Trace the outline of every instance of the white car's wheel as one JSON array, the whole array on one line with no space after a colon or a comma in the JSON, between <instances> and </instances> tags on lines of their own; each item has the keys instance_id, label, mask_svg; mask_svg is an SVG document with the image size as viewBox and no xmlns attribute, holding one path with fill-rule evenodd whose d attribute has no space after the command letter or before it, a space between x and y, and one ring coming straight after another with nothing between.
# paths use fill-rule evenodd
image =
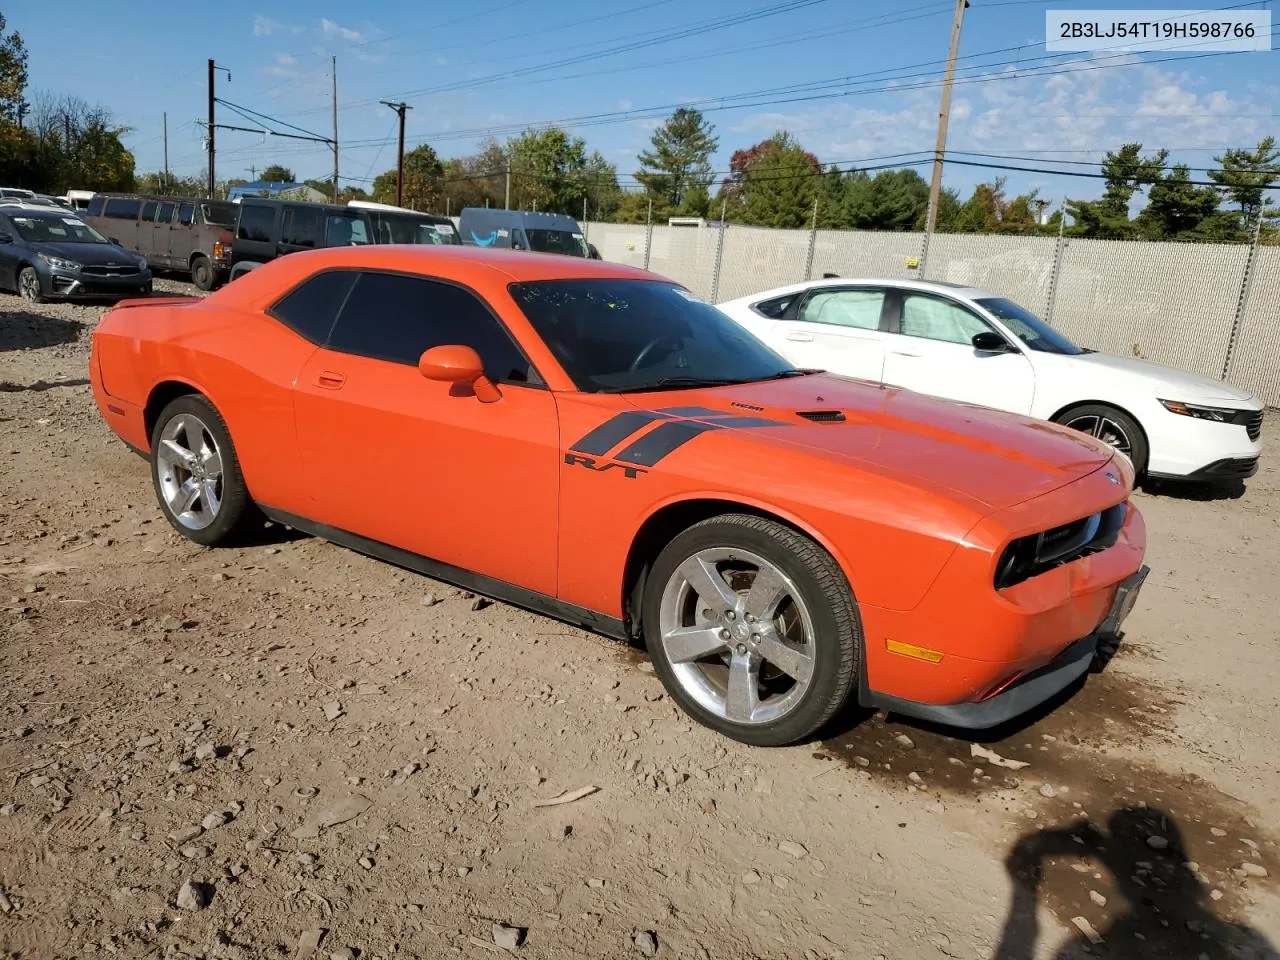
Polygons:
<instances>
[{"instance_id":1,"label":"white car's wheel","mask_svg":"<svg viewBox=\"0 0 1280 960\"><path fill-rule=\"evenodd\" d=\"M1137 476L1141 477L1146 469L1149 453L1147 438L1140 425L1127 412L1105 404L1085 404L1067 409L1056 418L1056 422L1099 439L1125 454L1132 463Z\"/></svg>"}]
</instances>

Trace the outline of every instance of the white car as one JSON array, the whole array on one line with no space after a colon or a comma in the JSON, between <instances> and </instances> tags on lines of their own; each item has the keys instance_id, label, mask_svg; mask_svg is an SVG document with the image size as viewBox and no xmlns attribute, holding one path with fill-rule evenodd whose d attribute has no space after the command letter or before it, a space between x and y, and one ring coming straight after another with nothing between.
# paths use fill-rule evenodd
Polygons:
<instances>
[{"instance_id":1,"label":"white car","mask_svg":"<svg viewBox=\"0 0 1280 960\"><path fill-rule=\"evenodd\" d=\"M1141 360L1101 354L1075 345L1059 331L1010 300L979 289L940 282L829 278L774 289L719 304L718 308L794 364L1057 422L1093 434L1127 455L1140 476L1201 481L1241 480L1257 473L1264 405L1254 396L1229 384Z\"/></svg>"}]
</instances>

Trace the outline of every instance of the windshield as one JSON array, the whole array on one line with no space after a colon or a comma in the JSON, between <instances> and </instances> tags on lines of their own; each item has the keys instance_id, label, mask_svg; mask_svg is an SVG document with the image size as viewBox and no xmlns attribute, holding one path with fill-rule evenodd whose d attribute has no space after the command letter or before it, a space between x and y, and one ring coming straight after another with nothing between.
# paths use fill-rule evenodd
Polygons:
<instances>
[{"instance_id":1,"label":"windshield","mask_svg":"<svg viewBox=\"0 0 1280 960\"><path fill-rule=\"evenodd\" d=\"M1070 355L1079 355L1086 352L1048 324L1024 308L1006 298L988 298L975 301L998 319L1030 349L1040 352Z\"/></svg>"},{"instance_id":2,"label":"windshield","mask_svg":"<svg viewBox=\"0 0 1280 960\"><path fill-rule=\"evenodd\" d=\"M210 224L228 227L234 227L237 219L237 206L229 202L215 202L211 203L202 203L201 208L205 222Z\"/></svg>"},{"instance_id":3,"label":"windshield","mask_svg":"<svg viewBox=\"0 0 1280 960\"><path fill-rule=\"evenodd\" d=\"M389 244L461 245L461 239L451 222L436 222L406 214L392 214L370 211L370 216L376 227L378 243Z\"/></svg>"},{"instance_id":4,"label":"windshield","mask_svg":"<svg viewBox=\"0 0 1280 960\"><path fill-rule=\"evenodd\" d=\"M511 284L511 295L578 388L586 392L634 392L762 381L801 373L723 313L669 282L621 279L575 279Z\"/></svg>"},{"instance_id":5,"label":"windshield","mask_svg":"<svg viewBox=\"0 0 1280 960\"><path fill-rule=\"evenodd\" d=\"M534 251L584 257L588 255L585 241L581 235L565 230L539 229L525 229L531 247Z\"/></svg>"},{"instance_id":6,"label":"windshield","mask_svg":"<svg viewBox=\"0 0 1280 960\"><path fill-rule=\"evenodd\" d=\"M109 240L83 221L73 217L42 217L10 217L14 227L22 239L28 242L66 243L70 242L81 243L110 244Z\"/></svg>"}]
</instances>

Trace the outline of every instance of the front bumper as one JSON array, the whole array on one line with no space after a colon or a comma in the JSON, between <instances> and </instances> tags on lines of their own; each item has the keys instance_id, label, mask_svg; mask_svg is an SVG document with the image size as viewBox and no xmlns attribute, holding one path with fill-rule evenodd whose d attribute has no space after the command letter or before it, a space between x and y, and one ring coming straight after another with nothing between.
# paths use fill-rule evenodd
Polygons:
<instances>
[{"instance_id":1,"label":"front bumper","mask_svg":"<svg viewBox=\"0 0 1280 960\"><path fill-rule=\"evenodd\" d=\"M1148 471L1148 476L1154 479L1173 480L1197 483L1211 483L1247 479L1256 475L1259 468L1259 456L1254 456L1221 459L1186 474L1176 474Z\"/></svg>"},{"instance_id":2,"label":"front bumper","mask_svg":"<svg viewBox=\"0 0 1280 960\"><path fill-rule=\"evenodd\" d=\"M1145 566L1119 586L1107 617L1096 631L1068 646L1058 657L1041 667L1017 677L997 692L983 700L946 704L923 703L866 690L861 698L865 706L948 726L967 729L989 729L1003 724L1036 708L1067 688L1088 672L1093 664L1099 641L1113 639L1119 635L1120 626L1132 609L1149 569Z\"/></svg>"},{"instance_id":3,"label":"front bumper","mask_svg":"<svg viewBox=\"0 0 1280 960\"><path fill-rule=\"evenodd\" d=\"M1150 448L1147 476L1156 479L1204 482L1245 479L1256 473L1256 465L1263 448L1263 437L1267 429L1266 417L1260 404L1254 407L1240 408L1239 414L1262 417L1253 436L1243 423L1222 423L1196 419L1171 413L1161 408L1144 420Z\"/></svg>"},{"instance_id":4,"label":"front bumper","mask_svg":"<svg viewBox=\"0 0 1280 960\"><path fill-rule=\"evenodd\" d=\"M152 286L152 276L148 267L126 274L110 276L56 270L41 278L43 292L46 297L60 299L91 299L143 295L150 293Z\"/></svg>"}]
</instances>

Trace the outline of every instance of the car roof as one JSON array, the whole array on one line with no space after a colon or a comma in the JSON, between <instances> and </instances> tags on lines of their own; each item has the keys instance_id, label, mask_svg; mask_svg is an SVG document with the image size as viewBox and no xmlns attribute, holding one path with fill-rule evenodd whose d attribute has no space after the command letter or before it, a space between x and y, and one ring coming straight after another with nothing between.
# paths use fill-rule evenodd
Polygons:
<instances>
[{"instance_id":1,"label":"car roof","mask_svg":"<svg viewBox=\"0 0 1280 960\"><path fill-rule=\"evenodd\" d=\"M920 280L908 278L848 277L841 276L801 282L754 293L730 302L755 303L792 294L802 293L815 288L877 286L885 286L901 289L940 293L972 300L997 297L998 295L978 287L945 281Z\"/></svg>"},{"instance_id":2,"label":"car roof","mask_svg":"<svg viewBox=\"0 0 1280 960\"><path fill-rule=\"evenodd\" d=\"M236 279L207 298L208 303L253 309L272 300L310 275L324 269L364 269L405 272L467 284L494 281L500 283L587 279L625 279L675 283L668 279L640 269L614 263L564 255L458 245L369 245L322 248L294 253L276 259Z\"/></svg>"},{"instance_id":3,"label":"car roof","mask_svg":"<svg viewBox=\"0 0 1280 960\"><path fill-rule=\"evenodd\" d=\"M29 202L22 203L0 200L0 213L5 213L13 215L20 214L25 218L41 218L62 219L70 217L79 220L76 212L56 205L33 204Z\"/></svg>"},{"instance_id":4,"label":"car roof","mask_svg":"<svg viewBox=\"0 0 1280 960\"><path fill-rule=\"evenodd\" d=\"M463 208L459 215L460 222L465 219L475 219L498 223L508 223L528 228L537 229L541 227L577 225L576 220L570 214L541 211L530 211L477 207Z\"/></svg>"}]
</instances>

